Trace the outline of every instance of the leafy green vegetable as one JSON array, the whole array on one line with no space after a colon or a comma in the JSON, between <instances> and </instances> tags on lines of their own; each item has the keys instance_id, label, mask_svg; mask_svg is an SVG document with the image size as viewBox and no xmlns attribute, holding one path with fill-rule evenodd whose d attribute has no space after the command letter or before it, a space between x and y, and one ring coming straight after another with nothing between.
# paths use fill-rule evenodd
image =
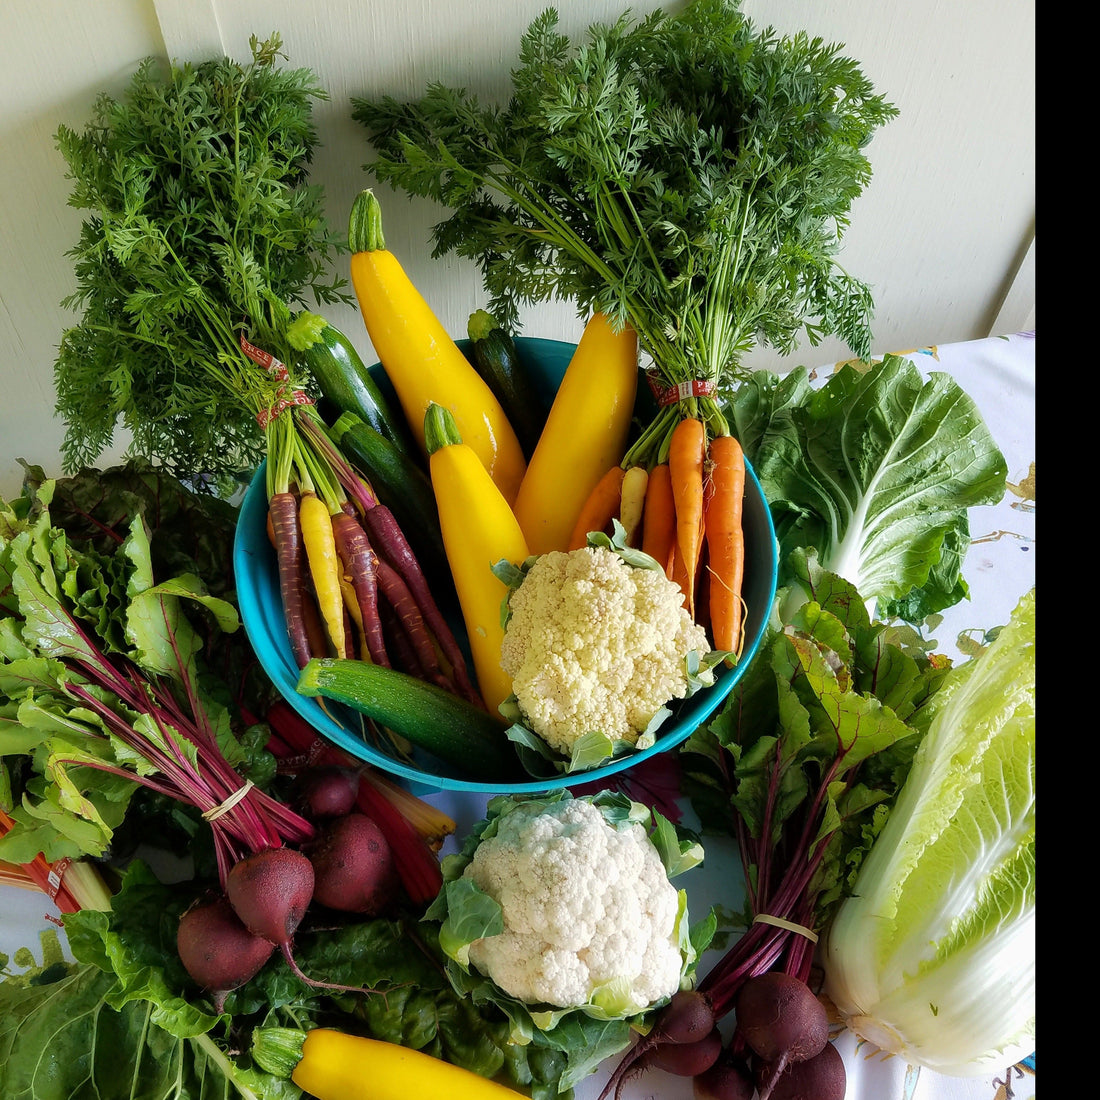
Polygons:
<instances>
[{"instance_id":1,"label":"leafy green vegetable","mask_svg":"<svg viewBox=\"0 0 1100 1100\"><path fill-rule=\"evenodd\" d=\"M65 963L54 933L45 933L53 942L44 941L42 966L34 965L33 958L18 960L32 964L28 970L0 981L0 1093L8 1100L225 1100L236 1095L246 1100L292 1100L302 1094L298 1089L264 1073L235 1066L225 1052L205 1033L182 1039L160 1028L154 1020L156 1005L138 998L115 1010L106 1000L114 984L111 975L93 965Z\"/></svg>"},{"instance_id":2,"label":"leafy green vegetable","mask_svg":"<svg viewBox=\"0 0 1100 1100\"><path fill-rule=\"evenodd\" d=\"M861 596L846 580L821 568L812 554L794 553L789 568L811 597L771 628L760 651L717 717L683 744L680 754L685 790L705 827L736 836L746 877L745 932L697 985L709 995L719 1016L731 1009L743 981L768 969L779 968L807 980L813 953L812 940L788 929L754 921L761 913L817 932L825 926L838 901L851 891L851 880L888 816L926 725L929 704L947 671L922 654L905 651L890 627L870 621Z\"/></svg>"},{"instance_id":3,"label":"leafy green vegetable","mask_svg":"<svg viewBox=\"0 0 1100 1100\"><path fill-rule=\"evenodd\" d=\"M380 990L377 995L335 998L302 982L276 960L262 969L248 984L228 994L225 1007L231 1022L230 1046L245 1047L248 1029L259 1026L330 1026L409 1046L489 1077L501 1072L517 1085L526 1085L538 1100L568 1099L569 1090L557 1091L565 1059L537 1051L511 1048L508 1018L492 1005L478 1005L456 994L445 976L434 925L386 919L316 925L308 915L296 934L295 951L302 965L336 983ZM65 928L75 960L109 973L114 981L96 987L109 1008L121 1014L143 1008L151 1022L176 1039L189 1040L204 1035L216 1041L221 1023L185 974L175 949L176 924L198 888L194 883L162 884L143 863L135 860L127 870L111 913L82 912L65 917ZM246 1060L236 1059L241 1074L252 1070Z\"/></svg>"},{"instance_id":4,"label":"leafy green vegetable","mask_svg":"<svg viewBox=\"0 0 1100 1100\"><path fill-rule=\"evenodd\" d=\"M198 577L186 575L158 579L154 573L149 532L139 511L102 553L87 542L78 550L52 521L51 510L55 482L29 482L26 493L11 505L0 502L0 760L14 806L5 807L16 824L0 841L3 857L22 863L40 851L49 859L106 855L138 781L181 800L197 811L216 804L240 785L247 770L255 784L272 776L253 742L235 736L233 710L223 682L219 698L203 689L213 681L208 663L211 638L235 632L239 623L233 604L209 595ZM307 824L257 790L254 810L300 839ZM222 844L248 843L248 832L233 822L212 827ZM204 634L188 614L197 607L206 618Z\"/></svg>"},{"instance_id":5,"label":"leafy green vegetable","mask_svg":"<svg viewBox=\"0 0 1100 1100\"><path fill-rule=\"evenodd\" d=\"M418 101L353 99L354 117L363 124L378 156L367 166L378 178L454 210L433 232L436 255L454 252L477 262L492 298L490 309L506 328L516 329L520 304L559 298L575 301L582 316L598 310L634 328L662 383L704 380L723 385L743 376L739 358L759 340L788 352L803 331L813 344L830 333L842 336L858 356L869 354L870 291L836 261L851 205L871 178L865 147L876 129L897 114L839 48L803 33L781 38L771 28L758 32L733 0L696 0L674 16L659 11L635 23L628 12L611 25L593 24L584 41L573 42L557 31L557 12L547 8L523 35L506 105L483 106L464 90L432 85ZM632 463L659 453L679 412L670 405L631 451ZM717 435L725 422L711 397L679 402L679 411L702 416Z\"/></svg>"},{"instance_id":6,"label":"leafy green vegetable","mask_svg":"<svg viewBox=\"0 0 1100 1100\"><path fill-rule=\"evenodd\" d=\"M972 400L948 374L933 372L926 382L915 364L902 356L888 355L862 372L847 364L815 390L804 367L780 377L760 370L739 388L728 406L732 426L756 472L775 520L781 563L793 548L816 548L822 567L847 579L867 600L878 600L882 615L900 615L913 623L957 603L969 593L960 569L969 540L968 508L997 502L1004 495L1007 464Z\"/></svg>"},{"instance_id":7,"label":"leafy green vegetable","mask_svg":"<svg viewBox=\"0 0 1100 1100\"><path fill-rule=\"evenodd\" d=\"M1008 623L981 654L948 672L931 704L928 728L894 808L829 927L823 958L827 991L852 1030L888 1052L949 1075L973 1076L1017 1062L1035 1048L1035 765L1035 589L1021 598Z\"/></svg>"},{"instance_id":8,"label":"leafy green vegetable","mask_svg":"<svg viewBox=\"0 0 1100 1100\"><path fill-rule=\"evenodd\" d=\"M62 125L55 136L73 182L69 205L89 213L72 250L78 289L62 304L83 311L79 323L63 334L55 367L57 410L66 423L64 454L68 473L94 460L110 443L120 421L134 436L129 452L157 459L173 473L212 487L254 469L262 455L263 434L254 421L262 371L244 357L238 344L238 327L267 350L288 360L282 336L294 302L345 300L341 281L328 276L327 261L339 246L323 220L321 190L307 181L316 139L311 104L326 96L309 69L280 69L281 39L274 34L264 42L251 38L252 60L243 66L227 58L163 69L154 58L141 63L122 98L101 95L83 132Z\"/></svg>"}]
</instances>

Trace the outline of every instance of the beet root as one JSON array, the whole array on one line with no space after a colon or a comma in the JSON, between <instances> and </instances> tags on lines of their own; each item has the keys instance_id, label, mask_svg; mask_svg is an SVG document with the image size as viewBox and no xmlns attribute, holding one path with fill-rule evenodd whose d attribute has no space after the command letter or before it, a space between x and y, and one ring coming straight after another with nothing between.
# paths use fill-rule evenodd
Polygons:
<instances>
[{"instance_id":1,"label":"beet root","mask_svg":"<svg viewBox=\"0 0 1100 1100\"><path fill-rule=\"evenodd\" d=\"M844 1100L846 1089L846 1073L842 1057L834 1045L828 1042L818 1054L800 1062L790 1062L776 1076L773 1063L761 1062L757 1065L755 1074L761 1100L811 1100Z\"/></svg>"},{"instance_id":2,"label":"beet root","mask_svg":"<svg viewBox=\"0 0 1100 1100\"><path fill-rule=\"evenodd\" d=\"M275 944L294 975L311 987L353 992L369 992L360 988L312 979L302 972L293 955L293 938L313 898L315 878L312 862L303 853L284 847L265 849L245 857L233 865L226 877L226 891L230 904L247 929Z\"/></svg>"},{"instance_id":3,"label":"beet root","mask_svg":"<svg viewBox=\"0 0 1100 1100\"><path fill-rule=\"evenodd\" d=\"M281 947L291 941L312 900L314 885L314 866L304 854L290 848L271 848L249 855L235 863L226 877L226 891L229 902L248 930Z\"/></svg>"},{"instance_id":4,"label":"beet root","mask_svg":"<svg viewBox=\"0 0 1100 1100\"><path fill-rule=\"evenodd\" d=\"M694 1077L708 1070L717 1060L722 1051L723 1043L720 1030L716 1026L702 1039L684 1043L658 1042L638 1064L658 1069L677 1076Z\"/></svg>"},{"instance_id":5,"label":"beet root","mask_svg":"<svg viewBox=\"0 0 1100 1100\"><path fill-rule=\"evenodd\" d=\"M599 1100L612 1096L618 1100L626 1082L644 1072L647 1067L653 1065L653 1052L659 1047L686 1046L708 1042L718 1023L708 995L695 990L680 990L673 995L668 1004L659 1012L651 1029L624 1057L609 1078L600 1095Z\"/></svg>"},{"instance_id":6,"label":"beet root","mask_svg":"<svg viewBox=\"0 0 1100 1100\"><path fill-rule=\"evenodd\" d=\"M737 1030L750 1048L763 1061L774 1062L784 1059L789 1062L801 1062L819 1053L828 1041L828 1017L823 1005L804 982L792 975L777 971L769 971L748 980L739 991L735 1003Z\"/></svg>"},{"instance_id":7,"label":"beet root","mask_svg":"<svg viewBox=\"0 0 1100 1100\"><path fill-rule=\"evenodd\" d=\"M337 818L324 826L310 844L308 852L315 873L314 900L332 909L374 916L380 914L393 903L398 889L399 881L394 855L385 837L376 823L365 814L354 812Z\"/></svg>"},{"instance_id":8,"label":"beet root","mask_svg":"<svg viewBox=\"0 0 1100 1100\"><path fill-rule=\"evenodd\" d=\"M298 799L306 816L313 820L319 820L340 817L354 810L360 781L359 773L353 769L334 766L323 766L308 769L298 774L296 786Z\"/></svg>"},{"instance_id":9,"label":"beet root","mask_svg":"<svg viewBox=\"0 0 1100 1100\"><path fill-rule=\"evenodd\" d=\"M274 951L274 943L249 931L238 917L227 899L220 895L208 900L200 899L183 913L177 931L177 950L184 967L195 982L212 995L216 1013L222 1013L227 994L249 981L262 968Z\"/></svg>"},{"instance_id":10,"label":"beet root","mask_svg":"<svg viewBox=\"0 0 1100 1100\"><path fill-rule=\"evenodd\" d=\"M745 1060L732 1053L728 1048L724 1048L712 1066L696 1076L693 1082L693 1092L694 1100L753 1100L756 1088L751 1070Z\"/></svg>"}]
</instances>

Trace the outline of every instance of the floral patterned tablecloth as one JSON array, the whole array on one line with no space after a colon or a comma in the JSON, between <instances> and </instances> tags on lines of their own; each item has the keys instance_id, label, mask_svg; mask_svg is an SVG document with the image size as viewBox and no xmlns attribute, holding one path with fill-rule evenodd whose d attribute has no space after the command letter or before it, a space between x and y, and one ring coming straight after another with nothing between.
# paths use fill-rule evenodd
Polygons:
<instances>
[{"instance_id":1,"label":"floral patterned tablecloth","mask_svg":"<svg viewBox=\"0 0 1100 1100\"><path fill-rule=\"evenodd\" d=\"M971 597L947 612L925 638L936 642L933 648L961 662L984 645L987 631L1005 623L1019 598L1035 583L1035 332L981 340L900 351L926 372L947 371L974 400L1008 463L1006 494L997 505L972 509L970 517L972 544L963 566ZM847 1100L1030 1100L1035 1094L1035 1057L983 1077L951 1078L911 1068L843 1031L835 1036L848 1070ZM0 952L11 954L18 946L37 946L40 931L50 927L44 896L0 886ZM709 840L706 865L691 873L694 883L684 882L692 911L703 914L712 903L741 904L728 896L737 858L733 844ZM622 1100L693 1100L690 1081L655 1071L625 1086ZM442 793L431 798L453 814L461 836L481 817L485 803L477 795ZM594 1100L612 1068L610 1064L577 1087L577 1100ZM816 371L823 382L832 367Z\"/></svg>"}]
</instances>

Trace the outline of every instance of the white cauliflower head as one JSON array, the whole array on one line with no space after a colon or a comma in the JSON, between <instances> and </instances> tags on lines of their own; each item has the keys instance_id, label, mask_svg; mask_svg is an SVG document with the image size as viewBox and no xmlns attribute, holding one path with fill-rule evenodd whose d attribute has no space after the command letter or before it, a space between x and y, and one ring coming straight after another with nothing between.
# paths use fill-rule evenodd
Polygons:
<instances>
[{"instance_id":1,"label":"white cauliflower head","mask_svg":"<svg viewBox=\"0 0 1100 1100\"><path fill-rule=\"evenodd\" d=\"M510 615L501 649L501 666L512 679L516 700L527 726L555 750L568 756L578 738L593 731L634 745L659 710L673 700L686 697L690 688L684 660L692 650L704 656L710 649L704 628L695 623L682 603L681 589L660 570L631 566L615 550L592 546L572 551L554 551L539 556L509 598Z\"/></svg>"},{"instance_id":2,"label":"white cauliflower head","mask_svg":"<svg viewBox=\"0 0 1100 1100\"><path fill-rule=\"evenodd\" d=\"M462 874L501 906L505 930L470 943L468 961L508 994L527 1003L572 1008L595 1003L622 1015L632 1015L673 994L679 988L684 961L680 946L681 895L671 883L658 852L639 823L611 824L596 805L583 798L569 798L553 803L521 803L500 820L496 834L482 840Z\"/></svg>"}]
</instances>

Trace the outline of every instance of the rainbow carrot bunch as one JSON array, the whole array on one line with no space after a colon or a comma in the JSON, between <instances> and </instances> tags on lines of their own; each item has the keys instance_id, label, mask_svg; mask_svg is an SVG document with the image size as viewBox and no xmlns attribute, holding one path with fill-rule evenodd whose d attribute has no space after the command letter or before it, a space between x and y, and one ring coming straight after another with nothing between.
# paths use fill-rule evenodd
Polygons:
<instances>
[{"instance_id":1,"label":"rainbow carrot bunch","mask_svg":"<svg viewBox=\"0 0 1100 1100\"><path fill-rule=\"evenodd\" d=\"M293 657L301 669L314 657L354 658L408 673L481 705L481 697L471 681L463 654L436 601L417 557L390 509L378 499L369 481L346 459L312 406L303 404L283 426L274 420L268 430L275 435L267 471L269 536L276 551L281 595Z\"/></svg>"},{"instance_id":2,"label":"rainbow carrot bunch","mask_svg":"<svg viewBox=\"0 0 1100 1100\"><path fill-rule=\"evenodd\" d=\"M668 577L680 585L685 605L694 618L708 628L714 648L736 654L740 651L744 605L742 595L745 549L742 515L746 462L739 442L730 434L709 435L702 418L686 416L679 420L669 437L667 452L651 466L623 464L609 468L588 496L572 533L570 550L585 545L589 531L610 533L614 522L620 523L628 543L661 563Z\"/></svg>"}]
</instances>

